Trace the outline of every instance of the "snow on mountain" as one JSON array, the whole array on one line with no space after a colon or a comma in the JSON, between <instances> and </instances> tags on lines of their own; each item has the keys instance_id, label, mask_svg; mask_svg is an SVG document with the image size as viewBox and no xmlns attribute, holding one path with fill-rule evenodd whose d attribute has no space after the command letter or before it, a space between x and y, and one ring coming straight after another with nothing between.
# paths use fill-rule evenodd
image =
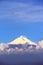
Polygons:
<instances>
[{"instance_id":1,"label":"snow on mountain","mask_svg":"<svg viewBox=\"0 0 43 65\"><path fill-rule=\"evenodd\" d=\"M43 41L41 41L38 43L33 42L24 36L21 36L17 38L13 41L8 43L3 43L5 44L1 43L0 46L0 54L10 54L21 53L25 53L23 52L27 53L26 52L30 53L31 52L36 52L41 50L39 49L43 49Z\"/></svg>"},{"instance_id":2,"label":"snow on mountain","mask_svg":"<svg viewBox=\"0 0 43 65\"><path fill-rule=\"evenodd\" d=\"M15 39L15 40L10 43L13 44L26 44L27 43L31 45L37 45L37 44L33 42L24 36L21 36Z\"/></svg>"}]
</instances>

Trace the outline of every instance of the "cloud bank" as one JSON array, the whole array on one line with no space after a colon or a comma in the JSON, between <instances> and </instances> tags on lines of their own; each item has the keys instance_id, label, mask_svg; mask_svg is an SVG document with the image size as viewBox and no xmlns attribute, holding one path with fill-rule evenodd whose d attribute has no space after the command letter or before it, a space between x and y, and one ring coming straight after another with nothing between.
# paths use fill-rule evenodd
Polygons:
<instances>
[{"instance_id":1,"label":"cloud bank","mask_svg":"<svg viewBox=\"0 0 43 65\"><path fill-rule=\"evenodd\" d=\"M6 43L8 44L4 43L1 43L0 46L0 54L13 54L26 53L39 53L43 52L42 49L43 51L43 40L41 41L40 41L37 43L36 44L38 45L34 46L36 45L27 44L29 43L23 44L15 44L11 43L13 44L10 43Z\"/></svg>"},{"instance_id":2,"label":"cloud bank","mask_svg":"<svg viewBox=\"0 0 43 65\"><path fill-rule=\"evenodd\" d=\"M43 46L42 48L43 44L43 40L39 42L38 41L37 46L32 45L34 46L26 44L24 45L19 45L21 44L17 45L12 43L13 44L7 43L9 44L4 43L6 44L1 43L0 46L0 64L3 65L27 65L25 64L29 65L33 65L31 64L36 65L43 65Z\"/></svg>"}]
</instances>

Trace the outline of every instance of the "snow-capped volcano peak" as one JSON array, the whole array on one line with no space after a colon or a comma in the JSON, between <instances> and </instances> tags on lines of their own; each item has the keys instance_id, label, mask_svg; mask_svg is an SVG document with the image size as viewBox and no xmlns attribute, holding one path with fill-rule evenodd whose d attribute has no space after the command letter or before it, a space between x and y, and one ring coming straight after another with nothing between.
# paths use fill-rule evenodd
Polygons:
<instances>
[{"instance_id":1,"label":"snow-capped volcano peak","mask_svg":"<svg viewBox=\"0 0 43 65\"><path fill-rule=\"evenodd\" d=\"M10 43L13 44L26 44L27 43L32 45L36 45L37 44L33 42L24 36L21 36L15 39L15 40Z\"/></svg>"}]
</instances>

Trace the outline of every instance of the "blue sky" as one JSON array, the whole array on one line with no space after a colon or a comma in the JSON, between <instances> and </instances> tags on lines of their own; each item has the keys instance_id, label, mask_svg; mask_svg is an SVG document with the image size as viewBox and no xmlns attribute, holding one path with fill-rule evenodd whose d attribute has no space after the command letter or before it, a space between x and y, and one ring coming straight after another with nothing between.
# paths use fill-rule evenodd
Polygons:
<instances>
[{"instance_id":1,"label":"blue sky","mask_svg":"<svg viewBox=\"0 0 43 65\"><path fill-rule=\"evenodd\" d=\"M9 42L13 40L17 37L21 35L23 35L27 37L28 38L33 41L38 42L38 41L43 39L43 0L0 0L0 40L1 44L3 42Z\"/></svg>"}]
</instances>

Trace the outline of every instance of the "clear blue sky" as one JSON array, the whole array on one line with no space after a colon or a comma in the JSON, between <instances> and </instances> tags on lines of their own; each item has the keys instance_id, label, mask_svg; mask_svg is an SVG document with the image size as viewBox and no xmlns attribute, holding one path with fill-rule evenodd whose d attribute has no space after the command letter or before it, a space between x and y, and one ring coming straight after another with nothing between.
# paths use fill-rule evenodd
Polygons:
<instances>
[{"instance_id":1,"label":"clear blue sky","mask_svg":"<svg viewBox=\"0 0 43 65\"><path fill-rule=\"evenodd\" d=\"M21 35L23 35L27 37L28 38L33 41L38 42L38 41L43 39L43 0L0 0L0 43L9 42L13 40L17 37Z\"/></svg>"}]
</instances>

